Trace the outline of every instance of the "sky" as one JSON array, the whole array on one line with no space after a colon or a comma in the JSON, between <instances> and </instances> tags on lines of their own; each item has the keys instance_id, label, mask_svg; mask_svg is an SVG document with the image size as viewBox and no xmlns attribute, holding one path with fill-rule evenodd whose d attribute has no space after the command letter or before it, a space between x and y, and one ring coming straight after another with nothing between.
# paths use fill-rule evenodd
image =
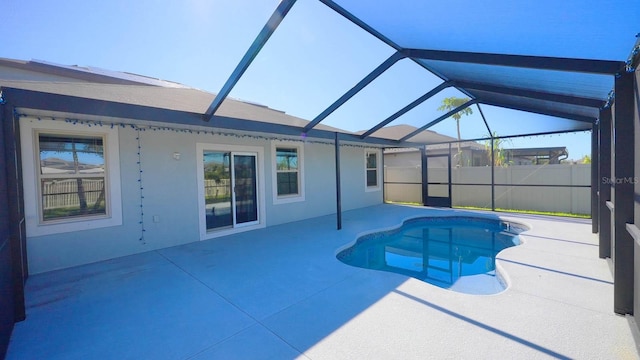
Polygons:
<instances>
[{"instance_id":1,"label":"sky","mask_svg":"<svg viewBox=\"0 0 640 360\"><path fill-rule=\"evenodd\" d=\"M278 4L276 0L213 0L151 1L147 0L73 1L0 0L2 42L0 57L27 60L36 59L60 64L87 66L134 73L177 82L214 93L219 91ZM370 2L359 0L336 0L343 6L403 46L442 50L471 51L616 60L626 60L640 31L640 0L540 0L533 2L502 0L472 1L465 0L431 1L402 0ZM310 121L393 53L393 49L335 13L317 0L298 0L269 41L230 94L234 98L259 103ZM323 123L352 131L368 129L436 86L442 81L409 60L402 60L326 119ZM537 132L560 129L554 119L528 113L482 106L483 113L499 136L516 131ZM590 153L590 133L578 133L511 140L508 147L567 146L572 160ZM464 96L455 89L449 89L419 106L391 124L422 125L442 114L435 110L444 96ZM461 121L463 138L483 137L487 134L478 110L474 106L474 113ZM447 119L431 130L455 137L455 122Z\"/></svg>"}]
</instances>

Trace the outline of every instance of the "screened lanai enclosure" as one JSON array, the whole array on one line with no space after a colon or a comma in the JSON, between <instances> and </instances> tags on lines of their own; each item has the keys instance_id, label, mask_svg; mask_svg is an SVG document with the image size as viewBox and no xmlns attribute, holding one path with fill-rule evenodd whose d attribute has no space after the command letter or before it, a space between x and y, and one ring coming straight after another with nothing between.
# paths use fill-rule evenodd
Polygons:
<instances>
[{"instance_id":1,"label":"screened lanai enclosure","mask_svg":"<svg viewBox=\"0 0 640 360\"><path fill-rule=\"evenodd\" d=\"M424 205L452 206L453 186L488 186L479 204L495 209L505 191L513 191L513 184L496 172L496 151L501 140L513 137L578 132L587 132L586 141L591 143L591 163L587 170L588 183L554 183L555 189L542 182L521 184L538 199L544 194L554 197L553 191L566 186L571 192L588 192L589 205L578 204L591 214L593 231L599 233L601 258L610 258L615 281L614 312L640 316L640 288L635 287L634 274L640 270L640 259L633 258L640 239L640 204L636 198L640 188L636 175L640 171L638 134L638 81L639 41L635 38L640 7L622 3L605 7L575 2L538 2L534 5L515 6L505 2L499 15L482 12L482 4L464 1L452 5L410 1L369 3L325 0L314 2L285 0L280 3L227 80L203 117L204 121L210 121L218 108L236 85L242 86L243 76L254 77L261 71L268 71L269 89L287 94L288 103L304 104L302 116L313 120L300 131L302 137L319 124L336 125L358 133L361 139L369 139L373 147L380 138L393 141L396 146L378 145L385 148L413 148L419 150L420 194ZM451 157L462 158L461 141L468 143L488 142L490 170L464 184L453 178ZM303 37L311 34L294 35L297 13L313 12L322 15L325 26L358 27L358 35L312 41ZM326 84L306 84L303 76L294 84L278 81L277 69L264 69L259 59L254 69L249 66L264 53L265 57L279 57L286 72L297 72L321 71L326 74ZM347 47L359 47L357 41L378 42L379 53L363 59L358 68L341 69L341 59ZM438 179L429 176L429 161L446 163L447 171ZM317 63L313 57L327 50L334 55L335 63ZM341 224L340 172L337 167L337 224ZM433 25L441 23L429 20L442 16L451 17L451 27L443 29ZM437 110L446 98L465 99L441 111ZM478 110L455 122L447 120L468 109ZM442 143L455 148L444 153L429 150ZM439 139L433 134L456 135L456 141ZM335 144L337 151L342 141L336 133ZM344 116L356 110L358 118ZM464 190L458 189L459 198L465 198ZM532 177L526 173L512 176ZM573 26L558 26L568 22Z\"/></svg>"},{"instance_id":2,"label":"screened lanai enclosure","mask_svg":"<svg viewBox=\"0 0 640 360\"><path fill-rule=\"evenodd\" d=\"M436 205L549 211L591 215L591 168L596 166L597 159L590 165L539 168L540 155L513 157L503 149L511 138L579 132L581 141L586 143L602 109L608 108L614 100L614 78L626 70L624 61L598 59L626 59L632 39L631 35L622 56L613 54L613 48L568 50L563 43L582 41L574 34L556 34L539 46L526 46L525 42L500 35L500 41L477 37L470 42L459 29L448 36L433 36L442 32L414 18L440 12L431 5L422 5L406 2L387 7L380 5L380 11L360 8L358 4L326 1L316 5L283 1L220 92L204 118L209 118L245 72L285 16L295 17L297 6L303 11L335 11L332 15L349 21L386 48L386 58L357 80L349 90L336 96L331 104L305 116L314 120L301 131L305 133L321 122L347 128L360 134L361 139L378 137L397 141L399 148L418 144L413 152L388 149L384 160L395 158L394 165L385 164L385 200ZM375 95L391 90L405 96L393 106L381 106L369 100ZM280 53L272 54L267 45L264 51L270 56L296 57L297 48L280 49L279 38L273 36ZM541 42L543 37L538 26L523 30L532 43ZM344 108L357 109L362 118L350 119L343 117ZM396 18L413 20L410 32L392 20ZM506 30L516 19L502 19L494 31ZM465 19L470 27L487 25L489 20ZM560 19L541 6L538 10L555 22ZM451 98L462 100L444 109L439 105ZM316 67L313 58L306 58L299 67ZM545 164L559 163L558 156L548 155ZM456 136L458 142L444 139L436 134ZM442 148L456 144L447 152L448 163ZM452 122L456 114L469 115ZM284 21L282 32L291 31ZM509 163L521 166L505 168ZM469 148L463 152L459 143Z\"/></svg>"},{"instance_id":3,"label":"screened lanai enclosure","mask_svg":"<svg viewBox=\"0 0 640 360\"><path fill-rule=\"evenodd\" d=\"M499 0L494 13L486 11L484 3L475 1L435 2L424 1L285 0L255 5L266 14L264 27L248 24L238 15L239 30L254 30L246 44L234 44L239 50L223 53L236 61L231 69L201 69L230 74L202 117L202 122L216 127L216 113L228 96L243 98L251 88L254 100L310 121L305 127L256 125L250 131L269 131L304 138L322 124L346 130L353 134L336 132L332 139L336 156L336 228L341 228L342 201L340 167L340 148L356 142L384 150L383 166L389 169L403 156L403 166L417 169L410 175L404 173L394 180L386 170L384 192L414 195L411 201L430 206L474 206L488 208L531 208L557 205L543 210L591 214L593 232L599 234L600 257L609 259L614 279L614 312L640 320L640 255L640 187L640 75L639 2L539 1L523 4ZM12 156L17 140L12 137L14 122L6 121L2 130L5 142L0 154L7 171L0 174L2 257L9 260L2 262L2 285L12 297L3 297L2 307L15 309L13 316L3 316L3 333L10 332L8 324L24 318L23 287L27 261L21 256L23 225L15 215L20 213L20 168ZM579 137L579 141L589 144L591 164L579 167L562 169L551 175L540 169L541 162L550 165L565 158L562 147L530 146L527 153L504 153L507 139L568 133ZM439 110L446 98L463 99ZM502 166L508 162L522 161L518 169ZM304 23L311 13L318 23ZM441 27L442 18L450 19L449 26ZM13 242L12 253L3 244ZM309 74L320 74L312 83ZM455 122L456 114L466 114Z\"/></svg>"},{"instance_id":4,"label":"screened lanai enclosure","mask_svg":"<svg viewBox=\"0 0 640 360\"><path fill-rule=\"evenodd\" d=\"M385 201L392 203L421 204L432 206L540 213L549 213L557 215L585 217L591 217L591 164L573 161L564 163L567 155L566 147L518 148L496 148L496 144L510 141L509 137L478 142L462 141L458 150L458 142L426 145L424 160L420 149L386 149L384 156L384 177ZM539 136L534 138L544 142L544 137Z\"/></svg>"}]
</instances>

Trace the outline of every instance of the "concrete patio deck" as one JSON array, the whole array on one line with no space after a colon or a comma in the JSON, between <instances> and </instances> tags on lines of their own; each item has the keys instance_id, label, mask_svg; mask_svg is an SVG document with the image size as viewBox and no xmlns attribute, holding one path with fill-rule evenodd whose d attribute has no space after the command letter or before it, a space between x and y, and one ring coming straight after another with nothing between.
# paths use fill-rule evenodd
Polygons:
<instances>
[{"instance_id":1,"label":"concrete patio deck","mask_svg":"<svg viewBox=\"0 0 640 360\"><path fill-rule=\"evenodd\" d=\"M500 252L498 264L510 287L498 295L468 295L446 290L400 275L346 266L335 258L337 250L354 241L359 233L396 226L409 217L469 214L473 212L392 205L382 205L343 213L343 230L335 231L335 216L327 216L97 263L33 276L26 282L27 320L16 325L8 352L7 359L411 359L440 358L520 358L639 359L628 318L613 314L613 284L607 261L598 258L597 236L591 233L590 221L511 214L500 216L532 227L521 236L523 244ZM493 213L474 212L483 216L497 216Z\"/></svg>"}]
</instances>

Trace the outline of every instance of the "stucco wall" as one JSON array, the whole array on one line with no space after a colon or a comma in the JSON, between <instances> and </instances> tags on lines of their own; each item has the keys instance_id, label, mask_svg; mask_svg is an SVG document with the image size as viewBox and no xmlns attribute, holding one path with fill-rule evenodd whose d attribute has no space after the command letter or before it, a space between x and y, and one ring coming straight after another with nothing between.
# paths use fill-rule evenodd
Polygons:
<instances>
[{"instance_id":1,"label":"stucco wall","mask_svg":"<svg viewBox=\"0 0 640 360\"><path fill-rule=\"evenodd\" d=\"M334 213L336 208L334 144L324 144L311 141L304 144L304 169L305 201L280 204L274 204L272 188L273 177L272 158L273 154L271 140L260 136L242 137L223 135L201 134L171 130L155 130L137 131L129 126L118 127L120 182L121 187L122 225L95 228L89 230L65 232L40 236L27 236L30 273L39 273L196 241L200 240L200 211L198 203L198 186L196 144L221 144L262 148L264 168L259 177L264 184L265 216L262 220L264 227ZM365 192L364 147L342 146L341 151L343 210L382 203L382 190ZM86 125L76 124L77 131L86 131ZM34 184L30 183L25 186L26 191L34 191ZM141 173L138 164L138 149L141 157ZM176 160L172 155L180 152L180 159ZM143 187L141 199L140 183ZM214 241L224 241L223 237Z\"/></svg>"},{"instance_id":2,"label":"stucco wall","mask_svg":"<svg viewBox=\"0 0 640 360\"><path fill-rule=\"evenodd\" d=\"M273 167L267 165L266 169L269 186L267 190L267 226L275 225L317 216L330 214L336 211L335 167L334 148L332 144L304 143L304 158L303 165L305 188L305 201L293 202L281 204L274 204L273 197L273 191L270 191L273 178ZM267 147L268 152L266 156L270 160L273 156L271 147Z\"/></svg>"},{"instance_id":3,"label":"stucco wall","mask_svg":"<svg viewBox=\"0 0 640 360\"><path fill-rule=\"evenodd\" d=\"M347 210L369 206L381 203L383 202L382 189L382 168L379 169L378 176L378 182L380 186L377 190L366 190L364 165L365 163L365 149L359 147L345 146L341 148L341 181L342 203L342 209ZM380 161L382 155L379 153L378 161ZM381 162L377 164L380 166Z\"/></svg>"}]
</instances>

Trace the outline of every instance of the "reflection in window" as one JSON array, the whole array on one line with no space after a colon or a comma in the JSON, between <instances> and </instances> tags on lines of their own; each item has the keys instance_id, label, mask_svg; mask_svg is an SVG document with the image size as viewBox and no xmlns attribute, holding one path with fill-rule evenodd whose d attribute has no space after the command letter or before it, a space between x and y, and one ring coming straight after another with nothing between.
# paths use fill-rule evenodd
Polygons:
<instances>
[{"instance_id":1,"label":"reflection in window","mask_svg":"<svg viewBox=\"0 0 640 360\"><path fill-rule=\"evenodd\" d=\"M276 162L277 184L277 196L298 195L299 193L299 177L298 154L297 148L282 148L278 147L276 150Z\"/></svg>"},{"instance_id":2,"label":"reflection in window","mask_svg":"<svg viewBox=\"0 0 640 360\"><path fill-rule=\"evenodd\" d=\"M39 177L41 201L41 221L46 221L107 214L106 187L106 170L104 156L104 138L100 136L92 136L61 134L50 134L40 133L38 137L39 169Z\"/></svg>"},{"instance_id":3,"label":"reflection in window","mask_svg":"<svg viewBox=\"0 0 640 360\"><path fill-rule=\"evenodd\" d=\"M231 201L232 189L230 161L231 152L204 151L203 155L204 163L204 187L207 231L208 230L233 226L233 215L231 211Z\"/></svg>"},{"instance_id":4,"label":"reflection in window","mask_svg":"<svg viewBox=\"0 0 640 360\"><path fill-rule=\"evenodd\" d=\"M367 187L378 187L378 179L377 156L377 152L366 152L366 183Z\"/></svg>"}]
</instances>

